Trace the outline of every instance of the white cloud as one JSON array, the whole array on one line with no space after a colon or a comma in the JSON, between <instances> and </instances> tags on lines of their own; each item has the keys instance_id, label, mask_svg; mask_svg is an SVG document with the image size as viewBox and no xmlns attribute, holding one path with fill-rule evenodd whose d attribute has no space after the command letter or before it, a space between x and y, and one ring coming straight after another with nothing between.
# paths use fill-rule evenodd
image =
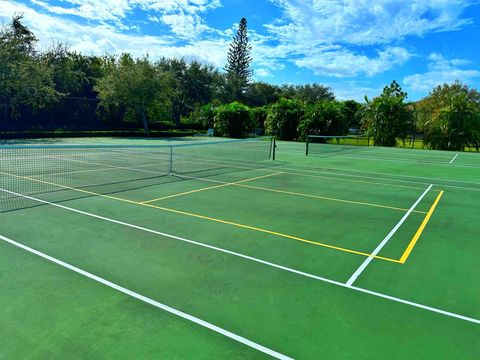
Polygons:
<instances>
[{"instance_id":1,"label":"white cloud","mask_svg":"<svg viewBox=\"0 0 480 360\"><path fill-rule=\"evenodd\" d=\"M193 38L205 32L217 32L205 24L204 19L199 15L221 6L220 0L164 0L160 1L156 0L129 0L132 5L148 11L153 11L159 14L157 18L159 21L170 27L171 31L178 36L185 38Z\"/></svg>"},{"instance_id":2,"label":"white cloud","mask_svg":"<svg viewBox=\"0 0 480 360\"><path fill-rule=\"evenodd\" d=\"M407 36L422 36L431 32L456 30L470 23L470 20L461 17L463 11L472 3L468 0L357 0L353 1L335 0L269 0L283 11L283 18L264 26L282 44L283 58L288 58L298 66L308 68L318 75L341 77L353 77L362 74L372 76L404 63L412 56L408 50L394 45ZM366 49L371 51L373 47L378 55L368 56L364 54Z\"/></svg>"},{"instance_id":3,"label":"white cloud","mask_svg":"<svg viewBox=\"0 0 480 360\"><path fill-rule=\"evenodd\" d=\"M172 13L176 12L181 11L192 14L195 13L204 12L221 6L220 0L153 0L130 0L131 2L140 5L143 9L154 10L163 13Z\"/></svg>"},{"instance_id":4,"label":"white cloud","mask_svg":"<svg viewBox=\"0 0 480 360\"><path fill-rule=\"evenodd\" d=\"M468 60L462 59L453 59L449 60L444 58L440 53L433 53L428 56L428 71L424 73L415 74L405 77L403 81L408 87L414 91L428 91L438 85L445 83L453 83L456 79L469 84L475 78L480 77L480 71L475 69L462 69L458 66L464 66L470 63Z\"/></svg>"},{"instance_id":5,"label":"white cloud","mask_svg":"<svg viewBox=\"0 0 480 360\"><path fill-rule=\"evenodd\" d=\"M254 75L255 77L264 78L272 77L273 76L270 70L265 68L259 68L254 71Z\"/></svg>"},{"instance_id":6,"label":"white cloud","mask_svg":"<svg viewBox=\"0 0 480 360\"><path fill-rule=\"evenodd\" d=\"M161 22L170 27L172 33L180 37L191 38L211 29L205 24L202 18L199 14L221 6L219 0L110 0L63 0L66 6L51 5L49 0L30 0L35 4L51 14L64 15L73 15L87 20L102 21L112 21L117 27L124 28L131 28L123 23L127 17L128 13L136 9L155 13L157 15L151 15L150 19L157 22Z\"/></svg>"},{"instance_id":7,"label":"white cloud","mask_svg":"<svg viewBox=\"0 0 480 360\"><path fill-rule=\"evenodd\" d=\"M223 67L226 55L225 50L229 41L220 39L214 40L199 40L179 46L177 38L168 35L156 36L133 34L120 31L117 27L100 22L96 25L88 23L81 24L71 19L41 13L23 4L15 2L0 1L0 17L5 21L9 21L12 15L16 13L23 13L25 22L39 39L40 47L45 49L55 40L68 44L72 50L88 54L102 55L106 53L119 54L127 51L137 58L149 54L152 58L169 57L185 58L189 60L197 60L203 63L213 64L219 67Z\"/></svg>"},{"instance_id":8,"label":"white cloud","mask_svg":"<svg viewBox=\"0 0 480 360\"><path fill-rule=\"evenodd\" d=\"M51 13L63 15L73 15L91 20L119 20L125 17L128 11L130 11L132 8L128 0L104 0L100 1L94 0L63 0L70 5L66 7L52 5L46 1L36 0L32 0L33 3L41 7Z\"/></svg>"},{"instance_id":9,"label":"white cloud","mask_svg":"<svg viewBox=\"0 0 480 360\"><path fill-rule=\"evenodd\" d=\"M353 81L346 81L348 82L326 84L333 90L337 99L342 100L355 100L361 103L363 103L366 95L370 98L376 97L382 92L383 88L381 87L376 87L369 84L361 84L357 82Z\"/></svg>"},{"instance_id":10,"label":"white cloud","mask_svg":"<svg viewBox=\"0 0 480 360\"><path fill-rule=\"evenodd\" d=\"M428 32L437 31L455 30L469 23L469 19L461 18L462 11L472 3L468 0L357 0L353 1L335 0L269 0L283 10L284 18L276 24L267 25L268 29L286 41L304 41L310 44L340 43L361 44L375 44L389 42L410 35L423 35Z\"/></svg>"},{"instance_id":11,"label":"white cloud","mask_svg":"<svg viewBox=\"0 0 480 360\"><path fill-rule=\"evenodd\" d=\"M183 14L174 14L164 15L160 18L162 22L170 27L172 32L179 36L183 37L188 38L192 36L197 35L205 31L209 30L209 27L205 25L201 19L198 15L187 14Z\"/></svg>"},{"instance_id":12,"label":"white cloud","mask_svg":"<svg viewBox=\"0 0 480 360\"><path fill-rule=\"evenodd\" d=\"M358 55L346 49L325 50L306 54L302 59L293 60L297 66L307 68L311 70L317 75L323 75L341 77L353 77L362 74L369 76L373 76L390 69L395 66L405 63L411 56L408 50L400 47L388 47L384 50L378 51L376 57L370 57L363 55Z\"/></svg>"},{"instance_id":13,"label":"white cloud","mask_svg":"<svg viewBox=\"0 0 480 360\"><path fill-rule=\"evenodd\" d=\"M401 44L402 39L408 36L421 36L434 31L457 30L471 21L462 17L463 10L470 4L470 0L284 0L263 0L271 2L282 9L283 17L266 25L266 35L249 28L249 34L253 48L255 77L271 77L278 71L285 69L288 62L311 71L316 75L340 78L372 77L405 64L412 56L411 50ZM226 51L238 24L234 24L226 29L213 29L206 23L205 16L207 12L222 6L219 0L63 0L53 5L51 0L29 0L36 6L27 5L19 0L0 0L0 16L6 21L15 12L25 13L25 22L40 39L40 45L45 49L54 39L70 44L72 49L89 54L96 54L129 52L136 56L142 56L148 52L153 59L164 56L193 59L222 68L226 61ZM162 24L163 33L155 36L142 35L140 28L149 22ZM475 74L456 69L467 64L464 59L451 59L447 64L471 78ZM443 63L432 58L430 71L442 71L434 68ZM137 17L139 10L144 18ZM171 30L165 32L164 26Z\"/></svg>"}]
</instances>

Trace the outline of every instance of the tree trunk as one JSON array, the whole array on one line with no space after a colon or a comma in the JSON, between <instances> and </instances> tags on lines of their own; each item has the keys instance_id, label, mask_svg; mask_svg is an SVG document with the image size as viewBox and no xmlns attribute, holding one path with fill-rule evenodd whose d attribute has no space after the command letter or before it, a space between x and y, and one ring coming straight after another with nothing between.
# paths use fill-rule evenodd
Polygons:
<instances>
[{"instance_id":1,"label":"tree trunk","mask_svg":"<svg viewBox=\"0 0 480 360\"><path fill-rule=\"evenodd\" d=\"M150 136L149 132L148 123L146 116L145 110L146 109L142 108L141 113L143 123L145 134L148 138Z\"/></svg>"}]
</instances>

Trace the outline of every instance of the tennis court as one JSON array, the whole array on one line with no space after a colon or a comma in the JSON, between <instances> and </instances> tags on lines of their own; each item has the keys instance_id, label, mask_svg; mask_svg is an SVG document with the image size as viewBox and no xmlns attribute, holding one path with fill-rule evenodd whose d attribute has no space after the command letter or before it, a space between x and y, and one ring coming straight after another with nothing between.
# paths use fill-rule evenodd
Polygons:
<instances>
[{"instance_id":1,"label":"tennis court","mask_svg":"<svg viewBox=\"0 0 480 360\"><path fill-rule=\"evenodd\" d=\"M316 359L378 358L475 359L480 353L480 221L480 158L478 154L369 147L325 147L320 144L306 157L304 143L278 142L275 154L270 139L233 140L192 138L161 140L84 139L59 142L3 144L0 148L0 256L2 331L1 358L228 358L237 359L275 358Z\"/></svg>"}]
</instances>

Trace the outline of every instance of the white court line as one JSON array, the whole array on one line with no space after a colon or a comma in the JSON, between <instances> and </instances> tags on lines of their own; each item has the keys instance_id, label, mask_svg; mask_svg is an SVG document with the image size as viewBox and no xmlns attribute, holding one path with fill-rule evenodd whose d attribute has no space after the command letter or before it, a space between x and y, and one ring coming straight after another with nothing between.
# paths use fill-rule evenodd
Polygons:
<instances>
[{"instance_id":1,"label":"white court line","mask_svg":"<svg viewBox=\"0 0 480 360\"><path fill-rule=\"evenodd\" d=\"M287 360L292 358L270 349L266 347L208 322L196 317L159 302L116 284L98 276L39 251L19 243L4 236L0 235L0 239L15 246L45 259L70 270L109 287L136 299L189 321L190 321L243 344L249 347L269 355L275 358Z\"/></svg>"},{"instance_id":2,"label":"white court line","mask_svg":"<svg viewBox=\"0 0 480 360\"><path fill-rule=\"evenodd\" d=\"M478 324L480 324L480 319L477 319L443 310L384 294L353 286L348 286L344 283L315 275L277 264L247 255L210 245L169 234L128 223L87 212L73 208L39 199L26 195L24 195L0 188L1 191L18 196L73 212L124 226L173 239L202 247L241 258L305 277L324 282L352 290L369 294L375 296L422 309L450 317Z\"/></svg>"},{"instance_id":3,"label":"white court line","mask_svg":"<svg viewBox=\"0 0 480 360\"><path fill-rule=\"evenodd\" d=\"M430 190L434 186L431 184L422 194L410 208L406 213L388 234L369 256L352 275L346 283L347 286L352 286L352 285L373 259L381 250L387 243L400 227L406 220L416 207Z\"/></svg>"},{"instance_id":4,"label":"white court line","mask_svg":"<svg viewBox=\"0 0 480 360\"><path fill-rule=\"evenodd\" d=\"M294 170L295 171L307 172L319 175L325 174L337 176L340 181L344 177L348 177L359 178L388 181L404 183L419 184L426 185L434 181L448 182L480 185L480 183L476 182L430 177L416 176L402 175L398 174L349 169L337 168L317 168L307 165L290 165L277 166L275 169L285 172ZM429 182L424 182L412 180L404 180L361 175L357 175L345 173L339 173L341 172L350 172L370 174L382 175L415 179L423 179ZM463 186L440 184L443 187L448 187L469 190L473 190L480 191L480 188L475 188ZM307 167L307 169L303 169L298 167Z\"/></svg>"},{"instance_id":5,"label":"white court line","mask_svg":"<svg viewBox=\"0 0 480 360\"><path fill-rule=\"evenodd\" d=\"M431 165L439 165L443 166L450 165L443 162L427 160L411 160L395 158L381 157L375 157L371 156L365 157L353 155L345 154L339 154L342 158L359 159L364 160L377 161L379 160L392 162L409 163L414 164L421 163ZM476 164L460 164L456 167L471 168L479 168L480 166ZM329 157L332 155L317 155L313 154L314 156L323 157Z\"/></svg>"},{"instance_id":6,"label":"white court line","mask_svg":"<svg viewBox=\"0 0 480 360\"><path fill-rule=\"evenodd\" d=\"M108 164L92 162L83 160L71 159L65 158L58 156L54 155L50 155L46 157L48 157L59 160L74 162L80 163L84 163L92 165L104 166L109 168L118 169L123 169L130 170L129 167L117 166ZM141 169L134 169L135 171L149 173L159 174L161 172Z\"/></svg>"},{"instance_id":7,"label":"white court line","mask_svg":"<svg viewBox=\"0 0 480 360\"><path fill-rule=\"evenodd\" d=\"M458 152L452 159L449 163L450 164L452 164L459 155Z\"/></svg>"},{"instance_id":8,"label":"white court line","mask_svg":"<svg viewBox=\"0 0 480 360\"><path fill-rule=\"evenodd\" d=\"M166 163L151 164L145 165L141 165L129 167L124 167L102 168L97 169L81 170L69 171L65 172L49 173L34 175L29 176L35 178L40 177L45 177L52 176L65 175L81 173L100 172L112 171L120 169L124 170L128 170L135 171L140 168L167 165L170 163L168 162L164 162Z\"/></svg>"},{"instance_id":9,"label":"white court line","mask_svg":"<svg viewBox=\"0 0 480 360\"><path fill-rule=\"evenodd\" d=\"M190 155L194 157L194 161L185 160L181 161L174 160L174 164L182 162L191 162L208 164L219 165L223 165L243 169L251 169L251 164L259 164L260 162L237 161L233 161L227 159L222 160L222 161L211 159L207 156L202 156ZM141 155L140 154L136 154L132 156L151 159L152 158L158 158L153 156L149 156L145 154ZM179 157L177 156L183 157L190 156L182 153L178 154L174 153L174 156ZM233 162L238 165L233 165Z\"/></svg>"},{"instance_id":10,"label":"white court line","mask_svg":"<svg viewBox=\"0 0 480 360\"><path fill-rule=\"evenodd\" d=\"M195 159L194 161L190 160L174 160L173 162L174 166L181 163L211 164L216 165L222 165L234 168L246 169L251 170L259 169L264 170L264 167L259 168L253 167L247 167L248 164L242 164L245 166L233 165L227 162L220 162L211 160L205 161L202 158L201 160ZM50 155L46 157L49 157L66 161L75 162L85 163L94 165L105 166L116 169L125 169L129 170L131 168L127 167L117 166L109 164L91 162L83 160L71 159L63 158L59 156L54 155ZM156 171L152 171L139 169L134 169L137 171L149 173L160 174L166 175L164 173ZM149 158L156 158L151 156L145 157L144 155L140 157L151 159Z\"/></svg>"}]
</instances>

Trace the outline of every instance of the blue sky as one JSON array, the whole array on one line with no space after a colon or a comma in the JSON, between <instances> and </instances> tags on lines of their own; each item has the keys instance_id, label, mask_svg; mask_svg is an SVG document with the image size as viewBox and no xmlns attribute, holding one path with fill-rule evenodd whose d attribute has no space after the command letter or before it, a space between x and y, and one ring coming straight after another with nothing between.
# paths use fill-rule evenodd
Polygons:
<instances>
[{"instance_id":1,"label":"blue sky","mask_svg":"<svg viewBox=\"0 0 480 360\"><path fill-rule=\"evenodd\" d=\"M136 56L148 55L153 59L161 57L181 57L224 68L227 49L241 17L247 17L250 37L253 46L254 76L256 80L279 84L284 83L300 84L317 82L331 87L338 98L362 100L366 94L370 97L378 95L385 85L395 79L409 93L409 100L416 100L426 95L437 84L459 80L475 88L480 84L480 67L478 61L480 53L479 39L480 1L465 0L281 0L0 0L0 17L4 24L15 13L23 13L27 25L37 34L41 48L47 48L56 40L69 44L72 49L87 54L97 54L129 52Z\"/></svg>"}]
</instances>

